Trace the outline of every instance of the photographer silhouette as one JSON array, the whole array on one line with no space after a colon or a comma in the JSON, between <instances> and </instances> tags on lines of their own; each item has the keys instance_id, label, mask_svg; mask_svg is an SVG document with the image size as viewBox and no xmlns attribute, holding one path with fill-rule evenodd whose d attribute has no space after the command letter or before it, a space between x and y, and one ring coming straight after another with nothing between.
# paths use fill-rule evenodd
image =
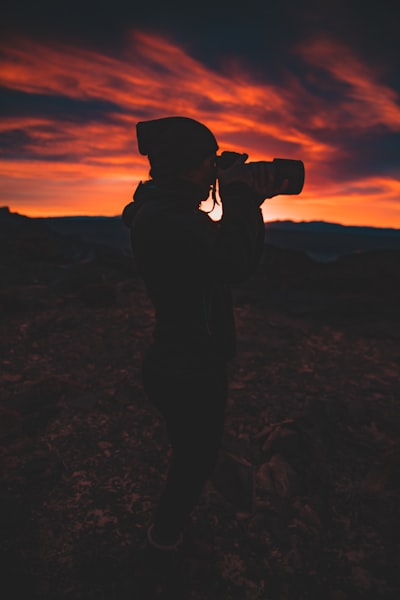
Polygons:
<instances>
[{"instance_id":1,"label":"photographer silhouette","mask_svg":"<svg viewBox=\"0 0 400 600\"><path fill-rule=\"evenodd\" d=\"M190 515L215 467L222 439L228 387L227 380L227 364L235 355L235 327L232 303L231 285L242 281L253 273L263 252L264 228L260 207L265 198L285 192L288 180L280 181L278 189L271 173L266 169L251 181L244 165L247 155L239 155L227 169L219 168L217 158L218 144L213 134L206 126L192 119L176 116L137 123L138 151L149 158L151 179L139 184L134 194L134 200L123 210L123 220L130 229L134 259L155 309L155 326L153 340L143 359L143 385L150 402L159 410L165 421L172 449L172 456L166 483L148 531L149 543L160 549L171 550L179 547L190 522ZM215 188L217 177L223 210L221 221L215 222L199 206Z\"/></svg>"}]
</instances>

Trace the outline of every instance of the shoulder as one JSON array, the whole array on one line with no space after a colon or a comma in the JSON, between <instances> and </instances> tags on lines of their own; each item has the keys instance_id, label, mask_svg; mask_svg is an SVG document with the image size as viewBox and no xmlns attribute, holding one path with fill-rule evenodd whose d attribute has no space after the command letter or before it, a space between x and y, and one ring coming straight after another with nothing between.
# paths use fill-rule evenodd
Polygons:
<instances>
[{"instance_id":1,"label":"shoulder","mask_svg":"<svg viewBox=\"0 0 400 600\"><path fill-rule=\"evenodd\" d=\"M155 230L165 238L188 238L206 235L215 230L216 224L211 220L207 214L200 210L183 210L172 203L164 204L158 203L150 203L138 212L136 222L136 229L150 229Z\"/></svg>"}]
</instances>

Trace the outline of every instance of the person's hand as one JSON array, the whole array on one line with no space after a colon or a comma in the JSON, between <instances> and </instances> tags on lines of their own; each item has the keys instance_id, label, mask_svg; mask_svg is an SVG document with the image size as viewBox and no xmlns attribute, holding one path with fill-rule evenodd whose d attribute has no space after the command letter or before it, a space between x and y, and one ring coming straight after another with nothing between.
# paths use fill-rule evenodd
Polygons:
<instances>
[{"instance_id":1,"label":"person's hand","mask_svg":"<svg viewBox=\"0 0 400 600\"><path fill-rule=\"evenodd\" d=\"M255 194L260 198L261 203L267 198L271 198L285 192L288 186L289 181L287 178L277 186L275 180L274 167L272 163L265 162L261 163L245 163L248 157L246 153L238 154L236 159L231 166L225 169L218 169L218 178L221 186L235 182L242 182L252 189Z\"/></svg>"},{"instance_id":2,"label":"person's hand","mask_svg":"<svg viewBox=\"0 0 400 600\"><path fill-rule=\"evenodd\" d=\"M287 190L289 183L289 179L285 179L281 182L276 182L275 175L275 171L273 163L262 162L262 164L258 163L251 163L245 166L249 171L249 185L256 194L264 199L271 198L283 193Z\"/></svg>"},{"instance_id":3,"label":"person's hand","mask_svg":"<svg viewBox=\"0 0 400 600\"><path fill-rule=\"evenodd\" d=\"M248 165L245 166L244 164L248 157L248 154L244 153L229 153L232 154L236 154L236 158L230 166L226 168L218 168L217 175L219 182L222 186L235 182L239 181L245 183L249 185L251 182L251 177L247 169Z\"/></svg>"}]
</instances>

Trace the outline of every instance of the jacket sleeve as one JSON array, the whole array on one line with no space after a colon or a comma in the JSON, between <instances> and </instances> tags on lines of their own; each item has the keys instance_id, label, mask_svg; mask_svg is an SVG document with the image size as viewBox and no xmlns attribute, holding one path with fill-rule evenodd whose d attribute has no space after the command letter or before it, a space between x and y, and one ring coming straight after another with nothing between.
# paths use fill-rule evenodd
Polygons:
<instances>
[{"instance_id":1,"label":"jacket sleeve","mask_svg":"<svg viewBox=\"0 0 400 600\"><path fill-rule=\"evenodd\" d=\"M224 274L224 279L231 283L241 282L253 273L263 253L264 244L265 228L260 207L260 200L248 186L240 182L227 185L221 191L221 197L223 205L223 215L219 225L219 230L215 242L216 268Z\"/></svg>"}]
</instances>

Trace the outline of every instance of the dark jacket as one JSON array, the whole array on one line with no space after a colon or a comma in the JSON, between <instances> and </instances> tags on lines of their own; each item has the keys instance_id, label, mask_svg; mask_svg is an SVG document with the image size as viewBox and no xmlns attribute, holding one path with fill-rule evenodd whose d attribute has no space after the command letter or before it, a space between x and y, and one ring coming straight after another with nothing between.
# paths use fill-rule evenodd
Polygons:
<instances>
[{"instance_id":1,"label":"dark jacket","mask_svg":"<svg viewBox=\"0 0 400 600\"><path fill-rule=\"evenodd\" d=\"M226 361L234 357L236 348L231 285L245 280L255 269L262 253L264 237L264 226L258 200L246 185L238 183L228 185L221 195L223 202L223 215L220 221L216 222L200 209L195 187L188 183L181 183L172 190L162 190L152 181L139 184L134 196L134 201L125 207L122 217L125 224L130 228L132 247L135 264L145 283L147 291L155 309L154 341L150 352L156 369L174 374L203 372L214 361Z\"/></svg>"}]
</instances>

